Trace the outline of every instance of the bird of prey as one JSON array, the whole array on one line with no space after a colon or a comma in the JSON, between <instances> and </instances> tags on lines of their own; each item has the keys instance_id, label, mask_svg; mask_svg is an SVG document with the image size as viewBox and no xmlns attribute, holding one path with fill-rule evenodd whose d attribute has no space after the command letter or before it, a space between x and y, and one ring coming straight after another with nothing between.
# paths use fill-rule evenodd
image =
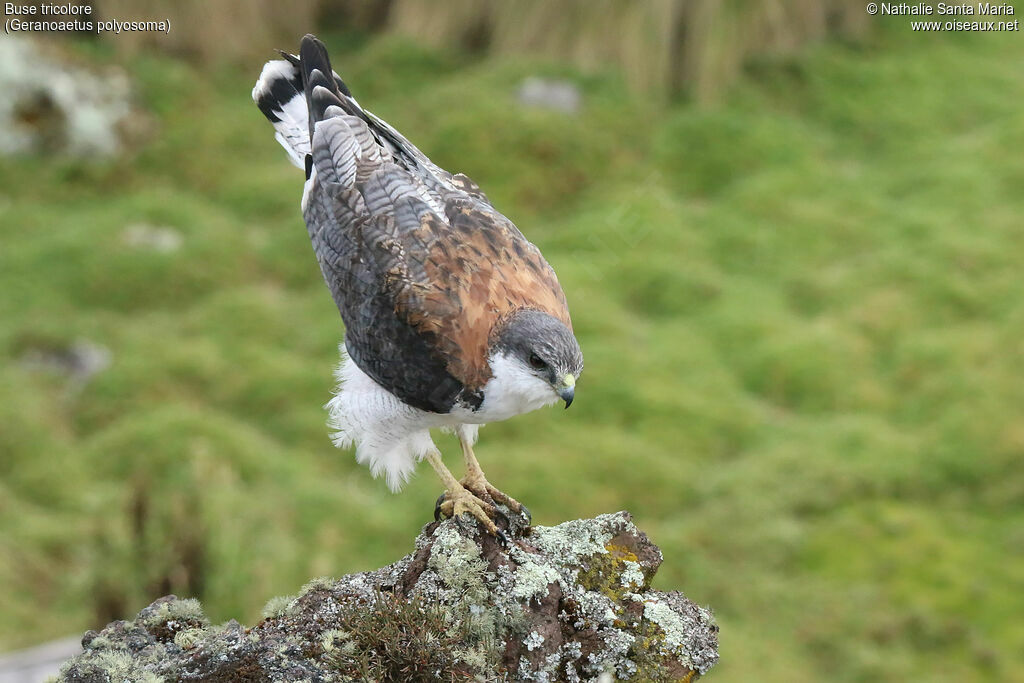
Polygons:
<instances>
[{"instance_id":1,"label":"bird of prey","mask_svg":"<svg viewBox=\"0 0 1024 683\"><path fill-rule=\"evenodd\" d=\"M459 516L468 511L490 533L507 540L495 524L496 502L528 517L525 507L487 482L473 451L479 427L562 401L569 407L583 366L582 352L574 335L565 296L551 267L540 253L467 176L441 170L390 125L361 107L333 69L324 44L312 35L304 36L298 56L281 51L283 59L267 62L253 90L253 99L276 130L275 137L306 176L301 208L321 271L346 326L336 393L326 406L336 446L356 448L356 459L398 492L421 459L429 461L446 489L434 513ZM433 428L454 431L461 443L467 474L458 481L447 468L429 434Z\"/></svg>"}]
</instances>

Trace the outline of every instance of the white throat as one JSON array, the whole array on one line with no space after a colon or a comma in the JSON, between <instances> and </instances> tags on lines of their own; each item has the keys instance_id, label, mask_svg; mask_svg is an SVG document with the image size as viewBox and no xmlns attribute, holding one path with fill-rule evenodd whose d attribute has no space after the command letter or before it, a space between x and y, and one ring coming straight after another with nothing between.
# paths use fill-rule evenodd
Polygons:
<instances>
[{"instance_id":1,"label":"white throat","mask_svg":"<svg viewBox=\"0 0 1024 683\"><path fill-rule=\"evenodd\" d=\"M502 352L498 352L491 356L489 360L492 376L483 388L484 400L479 409L469 415L461 414L459 416L469 422L480 424L505 420L555 403L559 398L549 383L537 376L519 360Z\"/></svg>"}]
</instances>

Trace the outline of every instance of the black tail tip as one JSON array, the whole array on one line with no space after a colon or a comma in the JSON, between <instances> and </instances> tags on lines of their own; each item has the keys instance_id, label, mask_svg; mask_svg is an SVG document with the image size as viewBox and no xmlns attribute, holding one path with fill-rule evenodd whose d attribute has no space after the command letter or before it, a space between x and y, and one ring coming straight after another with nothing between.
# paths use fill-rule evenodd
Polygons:
<instances>
[{"instance_id":1,"label":"black tail tip","mask_svg":"<svg viewBox=\"0 0 1024 683\"><path fill-rule=\"evenodd\" d=\"M313 34L307 32L302 39L300 45L300 53L305 53L312 52L321 54L326 56L327 52L325 44Z\"/></svg>"},{"instance_id":2,"label":"black tail tip","mask_svg":"<svg viewBox=\"0 0 1024 683\"><path fill-rule=\"evenodd\" d=\"M301 41L300 50L300 57L304 72L307 76L314 69L319 69L326 75L331 75L330 61L327 49L323 42L312 34L306 34Z\"/></svg>"}]
</instances>

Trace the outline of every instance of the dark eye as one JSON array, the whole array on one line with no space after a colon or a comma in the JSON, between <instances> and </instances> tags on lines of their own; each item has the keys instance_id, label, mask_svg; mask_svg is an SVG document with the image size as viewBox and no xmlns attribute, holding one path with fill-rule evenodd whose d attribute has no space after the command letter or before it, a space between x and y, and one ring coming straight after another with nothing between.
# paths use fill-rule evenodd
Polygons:
<instances>
[{"instance_id":1,"label":"dark eye","mask_svg":"<svg viewBox=\"0 0 1024 683\"><path fill-rule=\"evenodd\" d=\"M535 353L531 353L529 357L529 363L531 367L537 370L542 370L548 367L548 364Z\"/></svg>"}]
</instances>

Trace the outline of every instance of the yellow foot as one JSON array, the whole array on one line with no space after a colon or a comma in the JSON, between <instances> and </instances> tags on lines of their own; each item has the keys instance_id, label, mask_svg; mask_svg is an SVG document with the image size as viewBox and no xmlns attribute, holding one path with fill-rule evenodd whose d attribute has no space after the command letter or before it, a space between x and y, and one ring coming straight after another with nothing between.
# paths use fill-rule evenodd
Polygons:
<instances>
[{"instance_id":1,"label":"yellow foot","mask_svg":"<svg viewBox=\"0 0 1024 683\"><path fill-rule=\"evenodd\" d=\"M495 525L495 518L501 518L506 527L509 521L503 512L496 508L495 499L515 512L525 514L528 525L530 520L528 510L518 502L496 489L488 483L465 442L463 442L464 450L468 450L467 463L467 474L461 481L456 480L441 460L440 453L436 451L426 454L425 458L432 465L445 487L446 493L437 499L434 512L435 520L440 520L441 516L457 518L467 511L480 522L487 532L498 539L503 545L508 546L510 542L506 533Z\"/></svg>"},{"instance_id":2,"label":"yellow foot","mask_svg":"<svg viewBox=\"0 0 1024 683\"><path fill-rule=\"evenodd\" d=\"M495 516L499 514L489 496L485 498L479 497L460 483L455 481L455 485L439 498L435 507L435 519L442 517L457 517L467 512L482 524L485 530L493 536L501 538L506 535L496 527L494 520Z\"/></svg>"},{"instance_id":3,"label":"yellow foot","mask_svg":"<svg viewBox=\"0 0 1024 683\"><path fill-rule=\"evenodd\" d=\"M528 508L510 496L501 491L489 483L479 469L475 467L475 471L471 470L459 482L462 486L471 492L478 498L492 504L496 502L505 506L514 513L524 514L528 524L533 520Z\"/></svg>"}]
</instances>

